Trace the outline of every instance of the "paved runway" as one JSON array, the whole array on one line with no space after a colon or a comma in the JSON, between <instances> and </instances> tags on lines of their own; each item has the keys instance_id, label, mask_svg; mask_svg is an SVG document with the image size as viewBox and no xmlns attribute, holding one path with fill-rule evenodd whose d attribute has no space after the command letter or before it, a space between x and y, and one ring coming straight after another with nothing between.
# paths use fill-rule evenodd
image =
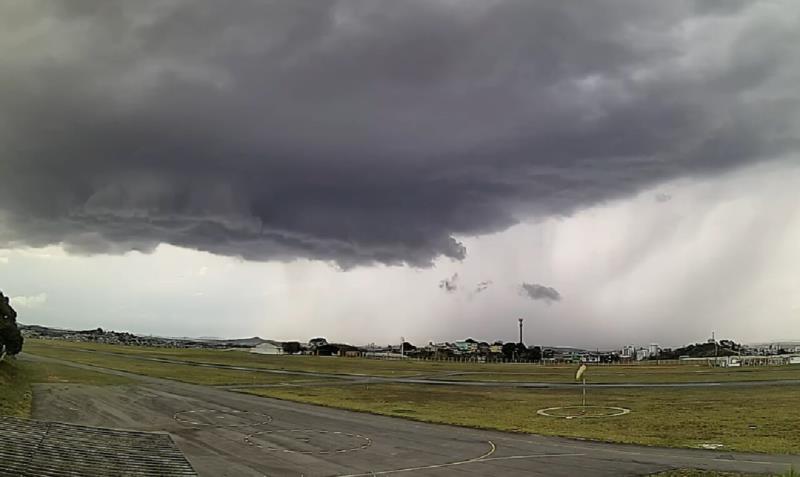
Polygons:
<instances>
[{"instance_id":1,"label":"paved runway","mask_svg":"<svg viewBox=\"0 0 800 477\"><path fill-rule=\"evenodd\" d=\"M193 385L110 370L103 371L136 379L137 385L100 387L65 384L37 385L34 397L34 418L135 430L168 431L198 473L207 476L325 476L390 475L399 474L445 476L494 475L508 472L519 475L562 476L590 475L595 476L641 475L670 468L681 467L758 472L783 472L792 465L800 469L800 456L774 456L619 445L427 424L406 420L300 404L236 393L225 389ZM27 355L24 359L54 361L48 358ZM61 361L66 364L96 370L100 368Z\"/></svg>"}]
</instances>

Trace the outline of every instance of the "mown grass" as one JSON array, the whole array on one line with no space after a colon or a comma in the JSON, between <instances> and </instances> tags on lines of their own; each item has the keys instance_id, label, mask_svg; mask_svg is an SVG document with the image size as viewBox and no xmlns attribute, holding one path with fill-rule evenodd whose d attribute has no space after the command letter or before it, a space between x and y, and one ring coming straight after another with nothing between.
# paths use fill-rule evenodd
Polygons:
<instances>
[{"instance_id":1,"label":"mown grass","mask_svg":"<svg viewBox=\"0 0 800 477\"><path fill-rule=\"evenodd\" d=\"M668 365L656 366L635 365L631 366L591 366L585 376L590 383L652 383L703 382L758 381L771 380L791 380L800 379L800 366L785 366L726 368L716 368L694 365ZM459 381L468 380L506 382L572 382L574 378L574 370L570 368L545 367L536 372L487 372L477 373L469 372L453 376L444 376L437 379Z\"/></svg>"},{"instance_id":2,"label":"mown grass","mask_svg":"<svg viewBox=\"0 0 800 477\"><path fill-rule=\"evenodd\" d=\"M774 474L759 474L732 472L715 471L695 469L677 469L653 474L648 477L797 477L798 473L794 471L787 471L786 473L778 475Z\"/></svg>"},{"instance_id":3,"label":"mown grass","mask_svg":"<svg viewBox=\"0 0 800 477\"><path fill-rule=\"evenodd\" d=\"M137 357L155 357L190 362L291 371L393 377L405 377L419 375L434 376L438 379L453 380L542 382L573 382L575 366L543 366L534 364L472 363L460 363L440 361L420 361L410 360L400 361L348 358L301 356L273 356L253 354L246 351L232 351L197 349L175 349L126 346L31 339L26 341L26 351L34 354L52 352L56 350L91 350ZM625 383L744 381L800 379L800 366L727 368L714 368L698 365L642 365L616 366L591 366L587 375L589 381L595 383ZM448 373L468 373L448 377Z\"/></svg>"},{"instance_id":4,"label":"mown grass","mask_svg":"<svg viewBox=\"0 0 800 477\"><path fill-rule=\"evenodd\" d=\"M677 470L672 470L649 475L648 477L771 477L767 474L753 474L749 473L727 472L692 469L675 469Z\"/></svg>"},{"instance_id":5,"label":"mown grass","mask_svg":"<svg viewBox=\"0 0 800 477\"><path fill-rule=\"evenodd\" d=\"M304 376L262 373L240 370L211 368L195 366L188 364L176 364L129 358L130 357L86 352L80 350L63 347L50 347L42 345L27 346L25 352L37 355L138 374L153 377L171 379L194 384L211 385L249 385L289 383L312 379Z\"/></svg>"},{"instance_id":6,"label":"mown grass","mask_svg":"<svg viewBox=\"0 0 800 477\"><path fill-rule=\"evenodd\" d=\"M631 408L631 414L610 418L568 420L537 415L536 411L542 408L580 404L580 396L576 391L559 389L529 390L514 388L493 388L481 389L450 386L387 384L373 384L312 388L275 388L247 389L242 391L256 395L431 422L464 426L646 445L678 447L697 447L704 443L719 443L726 450L772 453L800 453L800 386L769 386L728 389L669 388L663 389L612 389L590 390L588 404Z\"/></svg>"},{"instance_id":7,"label":"mown grass","mask_svg":"<svg viewBox=\"0 0 800 477\"><path fill-rule=\"evenodd\" d=\"M20 417L30 417L33 384L42 383L75 383L101 385L108 385L125 384L131 381L126 378L77 368L66 365L25 361L9 359L0 363L0 415Z\"/></svg>"},{"instance_id":8,"label":"mown grass","mask_svg":"<svg viewBox=\"0 0 800 477\"><path fill-rule=\"evenodd\" d=\"M6 416L27 417L30 415L31 398L31 385L30 380L26 372L19 365L18 361L10 360L11 359L0 362L0 415Z\"/></svg>"},{"instance_id":9,"label":"mown grass","mask_svg":"<svg viewBox=\"0 0 800 477\"><path fill-rule=\"evenodd\" d=\"M46 349L80 349L107 352L132 356L166 358L198 363L253 367L274 370L344 374L386 376L409 376L425 373L445 372L450 370L444 363L409 361L394 361L348 358L305 356L275 356L254 354L244 350L180 349L112 345L93 343L80 343L52 340L42 340L28 339L24 350L35 354Z\"/></svg>"},{"instance_id":10,"label":"mown grass","mask_svg":"<svg viewBox=\"0 0 800 477\"><path fill-rule=\"evenodd\" d=\"M102 385L119 385L132 383L133 381L127 377L108 374L102 372L83 369L67 365L56 363L37 362L17 360L17 365L23 373L25 373L31 383L68 383Z\"/></svg>"}]
</instances>

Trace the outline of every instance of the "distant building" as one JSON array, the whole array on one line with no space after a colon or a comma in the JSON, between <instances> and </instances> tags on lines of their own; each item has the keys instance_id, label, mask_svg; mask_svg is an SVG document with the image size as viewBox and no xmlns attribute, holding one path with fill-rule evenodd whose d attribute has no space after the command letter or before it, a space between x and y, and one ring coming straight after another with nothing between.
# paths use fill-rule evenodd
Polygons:
<instances>
[{"instance_id":1,"label":"distant building","mask_svg":"<svg viewBox=\"0 0 800 477\"><path fill-rule=\"evenodd\" d=\"M466 340L464 341L457 341L454 343L458 351L464 354L475 353L478 349L478 343L473 341Z\"/></svg>"},{"instance_id":2,"label":"distant building","mask_svg":"<svg viewBox=\"0 0 800 477\"><path fill-rule=\"evenodd\" d=\"M635 357L637 361L641 361L649 358L650 356L649 349L641 348L640 348L636 350L636 352Z\"/></svg>"},{"instance_id":3,"label":"distant building","mask_svg":"<svg viewBox=\"0 0 800 477\"><path fill-rule=\"evenodd\" d=\"M587 363L600 363L601 359L599 355L595 354L583 354L580 358L580 362Z\"/></svg>"},{"instance_id":4,"label":"distant building","mask_svg":"<svg viewBox=\"0 0 800 477\"><path fill-rule=\"evenodd\" d=\"M651 343L648 348L648 354L653 357L658 355L660 350L660 349L659 345L655 343Z\"/></svg>"},{"instance_id":5,"label":"distant building","mask_svg":"<svg viewBox=\"0 0 800 477\"><path fill-rule=\"evenodd\" d=\"M251 353L271 355L280 355L284 354L282 344L278 342L274 341L268 340L250 349Z\"/></svg>"},{"instance_id":6,"label":"distant building","mask_svg":"<svg viewBox=\"0 0 800 477\"><path fill-rule=\"evenodd\" d=\"M635 358L636 352L635 346L632 345L628 345L623 347L620 357L626 359L630 359Z\"/></svg>"}]
</instances>

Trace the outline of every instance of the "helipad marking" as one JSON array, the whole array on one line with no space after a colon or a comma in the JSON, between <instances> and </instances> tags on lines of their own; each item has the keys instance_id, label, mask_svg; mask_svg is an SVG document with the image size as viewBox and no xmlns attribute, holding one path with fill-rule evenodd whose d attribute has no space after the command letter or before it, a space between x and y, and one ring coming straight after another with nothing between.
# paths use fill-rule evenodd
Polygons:
<instances>
[{"instance_id":1,"label":"helipad marking","mask_svg":"<svg viewBox=\"0 0 800 477\"><path fill-rule=\"evenodd\" d=\"M410 472L431 469L436 469L469 464L494 461L525 459L548 458L570 457L583 456L586 454L580 453L571 453L559 454L555 453L543 454L518 455L499 457L489 457L496 451L496 446L492 441L488 441L491 447L487 453L479 457L462 461L405 468L380 471L374 471L365 473L344 475L339 477L367 477L371 476Z\"/></svg>"},{"instance_id":2,"label":"helipad marking","mask_svg":"<svg viewBox=\"0 0 800 477\"><path fill-rule=\"evenodd\" d=\"M288 453L325 455L336 453L345 453L362 450L368 448L372 443L371 438L363 435L345 432L313 429L290 429L286 430L270 430L258 431L245 436L244 441L251 446L264 450ZM348 437L359 440L364 443L359 446L339 449L312 451L305 451L275 447L255 443L253 438L261 435L282 434L285 433L303 433L334 434ZM308 442L311 438L307 438L304 442Z\"/></svg>"},{"instance_id":3,"label":"helipad marking","mask_svg":"<svg viewBox=\"0 0 800 477\"><path fill-rule=\"evenodd\" d=\"M177 412L172 416L177 422L197 426L222 427L251 427L269 424L273 420L270 415L258 412L236 410L214 409L198 409ZM255 421L236 424L230 424L219 422L200 422L181 415L204 414L220 413L222 415L212 416L218 419L225 419L225 414L256 416L259 421Z\"/></svg>"},{"instance_id":4,"label":"helipad marking","mask_svg":"<svg viewBox=\"0 0 800 477\"><path fill-rule=\"evenodd\" d=\"M627 414L631 412L631 410L627 408L611 406L583 406L578 405L574 406L561 406L539 409L536 414L549 417L569 419L600 418L604 418L615 417ZM575 414L559 415L551 413L560 410L570 410L572 409L582 410L589 409L603 409L611 411L605 414L595 415Z\"/></svg>"}]
</instances>

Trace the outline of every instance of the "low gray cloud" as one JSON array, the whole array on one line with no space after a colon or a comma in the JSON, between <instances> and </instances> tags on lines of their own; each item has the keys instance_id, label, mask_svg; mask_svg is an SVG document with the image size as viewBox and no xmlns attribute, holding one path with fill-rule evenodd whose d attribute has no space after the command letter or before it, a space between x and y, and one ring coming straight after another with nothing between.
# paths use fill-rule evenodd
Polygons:
<instances>
[{"instance_id":1,"label":"low gray cloud","mask_svg":"<svg viewBox=\"0 0 800 477\"><path fill-rule=\"evenodd\" d=\"M47 293L39 293L39 294L28 296L17 296L11 297L10 301L13 306L23 309L28 308L35 308L44 305L47 301Z\"/></svg>"},{"instance_id":2,"label":"low gray cloud","mask_svg":"<svg viewBox=\"0 0 800 477\"><path fill-rule=\"evenodd\" d=\"M378 262L428 267L440 255L461 261L468 252L457 238L497 232L532 216L567 213L675 178L704 176L778 157L799 146L800 59L791 45L800 43L799 2L649 2L614 0L581 3L503 0L491 2L258 0L169 2L143 0L134 2L32 0L0 4L0 43L6 46L0 76L0 247L59 245L76 254L149 252L161 242L254 260L291 260L300 257L330 261L344 267Z\"/></svg>"},{"instance_id":3,"label":"low gray cloud","mask_svg":"<svg viewBox=\"0 0 800 477\"><path fill-rule=\"evenodd\" d=\"M459 286L458 285L458 273L455 273L452 277L443 279L439 283L439 288L443 290L448 293L452 293L458 290Z\"/></svg>"},{"instance_id":4,"label":"low gray cloud","mask_svg":"<svg viewBox=\"0 0 800 477\"><path fill-rule=\"evenodd\" d=\"M554 288L538 284L527 283L523 282L520 286L520 294L534 300L541 300L549 303L555 301L560 301L562 297L560 293Z\"/></svg>"}]
</instances>

